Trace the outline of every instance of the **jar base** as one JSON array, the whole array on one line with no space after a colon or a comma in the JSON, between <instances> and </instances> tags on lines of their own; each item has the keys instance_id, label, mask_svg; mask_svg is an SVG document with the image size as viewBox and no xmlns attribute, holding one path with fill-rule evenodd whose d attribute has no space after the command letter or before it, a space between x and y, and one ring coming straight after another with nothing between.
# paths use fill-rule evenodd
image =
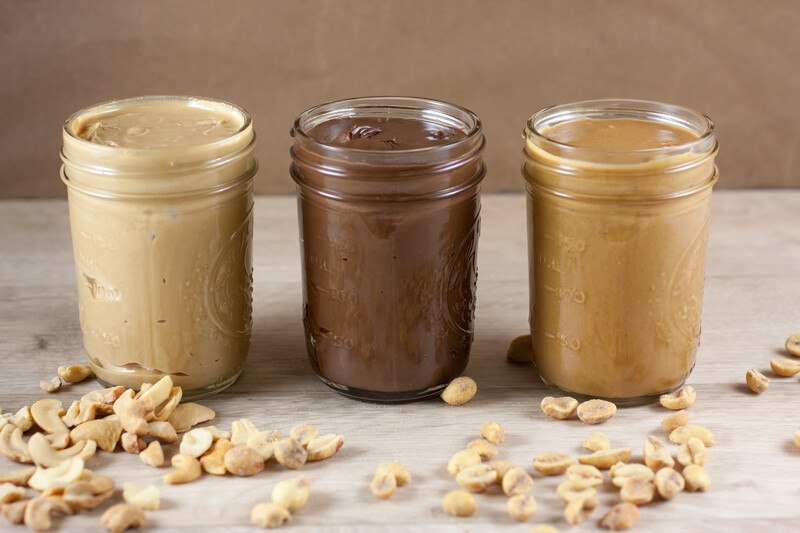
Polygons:
<instances>
[{"instance_id":1,"label":"jar base","mask_svg":"<svg viewBox=\"0 0 800 533\"><path fill-rule=\"evenodd\" d=\"M581 402L592 399L602 399L613 403L618 407L632 407L648 405L658 402L659 398L662 394L668 394L677 390L684 386L684 382L673 388L655 394L633 397L609 397L588 395L567 390L557 386L547 380L541 376L539 376L542 382L549 388L557 392L561 395L573 397Z\"/></svg>"},{"instance_id":2,"label":"jar base","mask_svg":"<svg viewBox=\"0 0 800 533\"><path fill-rule=\"evenodd\" d=\"M446 386L446 383L425 389L413 391L393 392L387 392L371 391L352 387L333 382L319 375L316 376L326 385L342 395L356 400L373 403L408 403L428 398L439 395Z\"/></svg>"}]
</instances>

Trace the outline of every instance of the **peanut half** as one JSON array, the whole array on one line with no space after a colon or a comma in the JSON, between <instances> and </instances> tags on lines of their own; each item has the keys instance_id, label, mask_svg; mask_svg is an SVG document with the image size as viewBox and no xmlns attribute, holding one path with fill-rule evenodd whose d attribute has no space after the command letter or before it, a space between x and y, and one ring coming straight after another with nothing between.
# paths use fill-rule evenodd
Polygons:
<instances>
[{"instance_id":1,"label":"peanut half","mask_svg":"<svg viewBox=\"0 0 800 533\"><path fill-rule=\"evenodd\" d=\"M480 434L481 436L492 444L499 444L503 442L505 437L503 426L495 422L491 421L486 423L481 427Z\"/></svg>"},{"instance_id":2,"label":"peanut half","mask_svg":"<svg viewBox=\"0 0 800 533\"><path fill-rule=\"evenodd\" d=\"M509 345L506 356L509 361L517 363L530 363L533 361L532 342L531 335L523 335L513 339Z\"/></svg>"},{"instance_id":3,"label":"peanut half","mask_svg":"<svg viewBox=\"0 0 800 533\"><path fill-rule=\"evenodd\" d=\"M584 448L594 452L598 451L611 449L611 443L610 438L606 434L599 432L593 432L583 441L582 446Z\"/></svg>"},{"instance_id":4,"label":"peanut half","mask_svg":"<svg viewBox=\"0 0 800 533\"><path fill-rule=\"evenodd\" d=\"M554 419L563 420L571 418L574 414L578 406L578 402L575 398L569 397L552 397L548 396L543 399L540 405L542 411L549 417Z\"/></svg>"},{"instance_id":5,"label":"peanut half","mask_svg":"<svg viewBox=\"0 0 800 533\"><path fill-rule=\"evenodd\" d=\"M749 389L757 394L760 394L767 390L770 380L760 372L754 369L749 369L746 373L745 380L746 378L746 383Z\"/></svg>"},{"instance_id":6,"label":"peanut half","mask_svg":"<svg viewBox=\"0 0 800 533\"><path fill-rule=\"evenodd\" d=\"M665 417L661 423L661 428L668 434L670 433L679 427L689 423L689 414L684 410L680 410Z\"/></svg>"},{"instance_id":7,"label":"peanut half","mask_svg":"<svg viewBox=\"0 0 800 533\"><path fill-rule=\"evenodd\" d=\"M278 463L289 469L296 469L305 464L308 459L308 453L302 445L294 439L290 437L286 437L275 443L274 451L274 455Z\"/></svg>"},{"instance_id":8,"label":"peanut half","mask_svg":"<svg viewBox=\"0 0 800 533\"><path fill-rule=\"evenodd\" d=\"M472 378L465 376L461 376L451 381L441 393L441 397L447 404L457 406L462 405L468 402L474 397L477 392L477 384Z\"/></svg>"},{"instance_id":9,"label":"peanut half","mask_svg":"<svg viewBox=\"0 0 800 533\"><path fill-rule=\"evenodd\" d=\"M677 410L684 409L692 405L696 399L696 391L691 385L687 385L673 393L661 395L659 401L662 406L669 409Z\"/></svg>"},{"instance_id":10,"label":"peanut half","mask_svg":"<svg viewBox=\"0 0 800 533\"><path fill-rule=\"evenodd\" d=\"M497 455L499 451L496 445L485 439L481 438L472 441L468 443L467 448L476 451L480 456L482 460L490 460Z\"/></svg>"},{"instance_id":11,"label":"peanut half","mask_svg":"<svg viewBox=\"0 0 800 533\"><path fill-rule=\"evenodd\" d=\"M683 490L685 486L684 478L672 468L666 467L661 469L656 473L655 480L655 485L659 493L663 499L667 500L671 499Z\"/></svg>"},{"instance_id":12,"label":"peanut half","mask_svg":"<svg viewBox=\"0 0 800 533\"><path fill-rule=\"evenodd\" d=\"M591 454L587 456L582 456L578 459L581 464L596 466L599 469L608 469L613 465L619 462L626 462L630 459L632 452L632 448L617 448L619 449L602 450Z\"/></svg>"},{"instance_id":13,"label":"peanut half","mask_svg":"<svg viewBox=\"0 0 800 533\"><path fill-rule=\"evenodd\" d=\"M775 374L784 377L790 377L800 373L800 362L784 358L775 358L770 361L771 368Z\"/></svg>"},{"instance_id":14,"label":"peanut half","mask_svg":"<svg viewBox=\"0 0 800 533\"><path fill-rule=\"evenodd\" d=\"M246 446L241 445L233 447L226 452L223 459L226 470L233 475L247 477L252 476L260 472L264 469L264 460L258 452Z\"/></svg>"},{"instance_id":15,"label":"peanut half","mask_svg":"<svg viewBox=\"0 0 800 533\"><path fill-rule=\"evenodd\" d=\"M794 333L788 337L785 343L785 347L788 352L792 355L800 357L800 333Z\"/></svg>"},{"instance_id":16,"label":"peanut half","mask_svg":"<svg viewBox=\"0 0 800 533\"><path fill-rule=\"evenodd\" d=\"M442 508L444 512L452 516L467 517L472 515L476 511L477 507L474 497L469 493L462 491L451 491L445 495L442 501Z\"/></svg>"},{"instance_id":17,"label":"peanut half","mask_svg":"<svg viewBox=\"0 0 800 533\"><path fill-rule=\"evenodd\" d=\"M601 520L600 525L604 528L614 531L630 529L635 526L639 519L640 513L637 506L630 503L624 502L614 506Z\"/></svg>"},{"instance_id":18,"label":"peanut half","mask_svg":"<svg viewBox=\"0 0 800 533\"><path fill-rule=\"evenodd\" d=\"M537 455L534 459L532 465L535 470L545 475L559 475L564 473L571 466L576 462L571 456L560 453L550 452Z\"/></svg>"},{"instance_id":19,"label":"peanut half","mask_svg":"<svg viewBox=\"0 0 800 533\"><path fill-rule=\"evenodd\" d=\"M497 472L488 465L482 464L467 467L460 471L456 476L456 482L464 488L472 492L483 492L496 483L497 479Z\"/></svg>"},{"instance_id":20,"label":"peanut half","mask_svg":"<svg viewBox=\"0 0 800 533\"><path fill-rule=\"evenodd\" d=\"M643 453L645 464L654 471L657 471L664 467L673 467L675 462L668 450L664 446L660 440L656 436L650 435L646 440L644 446Z\"/></svg>"},{"instance_id":21,"label":"peanut half","mask_svg":"<svg viewBox=\"0 0 800 533\"><path fill-rule=\"evenodd\" d=\"M583 422L589 424L600 424L605 422L612 418L616 413L617 409L616 405L609 401L598 399L593 399L581 403L577 408L577 414L579 419Z\"/></svg>"},{"instance_id":22,"label":"peanut half","mask_svg":"<svg viewBox=\"0 0 800 533\"><path fill-rule=\"evenodd\" d=\"M560 483L556 489L556 493L564 502L568 503L576 499L581 498L595 497L597 492L593 484L593 480L567 480Z\"/></svg>"},{"instance_id":23,"label":"peanut half","mask_svg":"<svg viewBox=\"0 0 800 533\"><path fill-rule=\"evenodd\" d=\"M252 508L250 518L252 523L257 526L264 528L275 528L291 522L291 514L287 509L280 505L273 503L261 503Z\"/></svg>"},{"instance_id":24,"label":"peanut half","mask_svg":"<svg viewBox=\"0 0 800 533\"><path fill-rule=\"evenodd\" d=\"M696 437L692 437L685 443L680 445L677 454L677 462L686 467L693 464L701 466L704 465L707 459L707 449L702 440Z\"/></svg>"},{"instance_id":25,"label":"peanut half","mask_svg":"<svg viewBox=\"0 0 800 533\"><path fill-rule=\"evenodd\" d=\"M685 481L686 490L694 492L695 491L707 491L710 486L711 481L709 476L702 466L695 464L690 464L684 468L682 475Z\"/></svg>"},{"instance_id":26,"label":"peanut half","mask_svg":"<svg viewBox=\"0 0 800 533\"><path fill-rule=\"evenodd\" d=\"M530 475L523 469L518 466L507 471L502 478L501 485L504 493L508 496L512 496L522 494L528 494L533 490L534 482Z\"/></svg>"},{"instance_id":27,"label":"peanut half","mask_svg":"<svg viewBox=\"0 0 800 533\"><path fill-rule=\"evenodd\" d=\"M695 437L699 438L707 448L713 446L715 442L713 434L709 429L701 425L687 424L688 425L681 426L672 431L669 436L670 441L675 444L685 444L690 438Z\"/></svg>"},{"instance_id":28,"label":"peanut half","mask_svg":"<svg viewBox=\"0 0 800 533\"><path fill-rule=\"evenodd\" d=\"M571 525L577 525L586 520L594 509L598 506L598 500L593 497L587 497L585 498L577 498L568 503L564 511L564 516L567 522Z\"/></svg>"},{"instance_id":29,"label":"peanut half","mask_svg":"<svg viewBox=\"0 0 800 533\"><path fill-rule=\"evenodd\" d=\"M599 469L591 465L577 464L569 467L566 471L567 480L583 481L592 486L600 485L603 481L603 474Z\"/></svg>"},{"instance_id":30,"label":"peanut half","mask_svg":"<svg viewBox=\"0 0 800 533\"><path fill-rule=\"evenodd\" d=\"M528 520L535 513L537 506L536 500L533 496L525 494L517 494L508 499L507 506L507 511L510 516L516 520L522 522Z\"/></svg>"},{"instance_id":31,"label":"peanut half","mask_svg":"<svg viewBox=\"0 0 800 533\"><path fill-rule=\"evenodd\" d=\"M452 475L456 475L460 471L467 467L479 464L481 463L481 457L479 453L472 449L466 449L455 453L448 462L447 471Z\"/></svg>"},{"instance_id":32,"label":"peanut half","mask_svg":"<svg viewBox=\"0 0 800 533\"><path fill-rule=\"evenodd\" d=\"M655 493L655 487L653 481L640 477L628 478L621 488L620 497L624 502L628 502L637 505L643 505L652 501Z\"/></svg>"},{"instance_id":33,"label":"peanut half","mask_svg":"<svg viewBox=\"0 0 800 533\"><path fill-rule=\"evenodd\" d=\"M295 512L304 506L308 500L310 489L310 484L307 476L300 476L283 480L277 483L273 489L271 495L272 502L282 506L291 512Z\"/></svg>"}]
</instances>

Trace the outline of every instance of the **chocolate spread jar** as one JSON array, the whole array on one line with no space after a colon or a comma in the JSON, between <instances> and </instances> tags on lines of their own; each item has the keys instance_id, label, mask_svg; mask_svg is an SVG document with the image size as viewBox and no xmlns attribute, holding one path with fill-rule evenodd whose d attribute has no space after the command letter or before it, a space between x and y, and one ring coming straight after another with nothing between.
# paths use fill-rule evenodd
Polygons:
<instances>
[{"instance_id":1,"label":"chocolate spread jar","mask_svg":"<svg viewBox=\"0 0 800 533\"><path fill-rule=\"evenodd\" d=\"M291 174L297 184L304 285L303 316L308 354L314 371L327 384L347 396L379 401L405 401L434 395L466 368L472 342L477 272L476 253L480 220L480 183L486 174L482 154L485 142L478 117L462 107L427 99L398 97L371 97L343 100L314 107L301 114L294 123Z\"/></svg>"}]
</instances>

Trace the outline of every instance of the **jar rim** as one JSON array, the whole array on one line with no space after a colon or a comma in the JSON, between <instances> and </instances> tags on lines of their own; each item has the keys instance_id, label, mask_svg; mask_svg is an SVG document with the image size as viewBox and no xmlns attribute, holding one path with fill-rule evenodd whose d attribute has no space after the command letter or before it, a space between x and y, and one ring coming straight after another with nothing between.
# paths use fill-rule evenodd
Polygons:
<instances>
[{"instance_id":1,"label":"jar rim","mask_svg":"<svg viewBox=\"0 0 800 533\"><path fill-rule=\"evenodd\" d=\"M76 120L90 113L100 114L104 112L122 108L133 103L170 101L197 104L207 103L226 108L241 119L241 123L235 132L228 136L211 142L192 146L180 147L181 151L207 150L224 144L252 127L252 117L244 108L227 101L208 97L185 95L145 95L111 100L87 106L73 113L64 121L63 128L64 133L72 140L84 146L90 146L92 150L97 150L110 153L122 151L133 153L156 153L173 151L177 148L173 146L151 147L120 147L94 143L78 136L73 126Z\"/></svg>"},{"instance_id":2,"label":"jar rim","mask_svg":"<svg viewBox=\"0 0 800 533\"><path fill-rule=\"evenodd\" d=\"M715 145L715 127L713 121L706 115L687 107L641 99L608 98L586 100L552 105L544 108L533 114L528 120L522 135L526 141L533 141L544 146L587 155L610 154L640 156L680 153L692 151L697 147L706 147L704 151L712 150ZM688 129L697 135L696 139L675 145L650 148L630 149L599 149L580 146L554 140L543 132L544 128L557 124L606 115L613 115L664 123Z\"/></svg>"},{"instance_id":3,"label":"jar rim","mask_svg":"<svg viewBox=\"0 0 800 533\"><path fill-rule=\"evenodd\" d=\"M345 159L348 154L363 158L370 158L391 160L412 158L422 154L433 156L440 153L446 153L475 143L476 138L482 137L482 125L478 116L465 107L439 100L423 97L401 96L362 96L330 101L316 105L304 111L296 117L290 135L318 151L323 152L328 156ZM390 110L422 113L422 119L461 129L465 132L465 137L452 142L417 148L377 150L339 146L321 142L309 136L308 132L312 127L331 119L358 116L380 116L378 110L383 110L383 114Z\"/></svg>"}]
</instances>

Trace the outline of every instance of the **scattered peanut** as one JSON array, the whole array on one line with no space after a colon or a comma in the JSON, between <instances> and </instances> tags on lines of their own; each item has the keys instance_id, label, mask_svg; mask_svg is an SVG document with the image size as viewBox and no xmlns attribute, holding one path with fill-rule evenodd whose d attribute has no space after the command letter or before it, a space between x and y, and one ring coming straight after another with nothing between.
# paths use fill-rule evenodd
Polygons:
<instances>
[{"instance_id":1,"label":"scattered peanut","mask_svg":"<svg viewBox=\"0 0 800 533\"><path fill-rule=\"evenodd\" d=\"M624 502L614 506L601 520L600 524L603 528L615 531L630 529L635 526L639 519L640 513L637 506L631 503Z\"/></svg>"},{"instance_id":2,"label":"scattered peanut","mask_svg":"<svg viewBox=\"0 0 800 533\"><path fill-rule=\"evenodd\" d=\"M509 498L507 505L507 511L510 516L520 522L528 520L535 513L537 506L536 500L533 496L525 494L518 494Z\"/></svg>"},{"instance_id":3,"label":"scattered peanut","mask_svg":"<svg viewBox=\"0 0 800 533\"><path fill-rule=\"evenodd\" d=\"M120 533L128 529L144 527L145 521L145 513L139 508L133 505L126 503L121 503L111 507L103 513L101 520L101 524L109 531L113 533Z\"/></svg>"},{"instance_id":4,"label":"scattered peanut","mask_svg":"<svg viewBox=\"0 0 800 533\"><path fill-rule=\"evenodd\" d=\"M594 466L600 469L608 469L613 465L619 462L628 462L632 453L632 448L619 448L617 449L603 450L595 452L587 456L582 456L578 458L579 462L582 464Z\"/></svg>"},{"instance_id":5,"label":"scattered peanut","mask_svg":"<svg viewBox=\"0 0 800 533\"><path fill-rule=\"evenodd\" d=\"M171 463L175 470L168 473L163 476L163 481L168 484L182 484L194 481L200 477L202 473L200 462L194 457L186 455L178 454L172 457Z\"/></svg>"},{"instance_id":6,"label":"scattered peanut","mask_svg":"<svg viewBox=\"0 0 800 533\"><path fill-rule=\"evenodd\" d=\"M499 444L503 442L505 437L504 428L498 423L491 421L485 423L481 428L480 435L489 442L495 444Z\"/></svg>"},{"instance_id":7,"label":"scattered peanut","mask_svg":"<svg viewBox=\"0 0 800 533\"><path fill-rule=\"evenodd\" d=\"M456 475L460 471L467 467L479 464L481 463L481 457L479 453L472 449L464 449L454 454L448 462L447 469L451 475Z\"/></svg>"},{"instance_id":8,"label":"scattered peanut","mask_svg":"<svg viewBox=\"0 0 800 533\"><path fill-rule=\"evenodd\" d=\"M586 482L589 486L594 486L602 484L603 480L603 475L599 469L591 465L577 464L569 467L566 471L567 480L580 481Z\"/></svg>"},{"instance_id":9,"label":"scattered peanut","mask_svg":"<svg viewBox=\"0 0 800 533\"><path fill-rule=\"evenodd\" d=\"M155 467L159 467L163 465L164 461L164 456L161 444L157 441L152 441L144 451L140 452L139 457L144 464Z\"/></svg>"},{"instance_id":10,"label":"scattered peanut","mask_svg":"<svg viewBox=\"0 0 800 533\"><path fill-rule=\"evenodd\" d=\"M472 441L467 445L467 449L471 449L477 452L480 456L482 460L489 460L496 456L499 452L497 446L485 439L481 438Z\"/></svg>"},{"instance_id":11,"label":"scattered peanut","mask_svg":"<svg viewBox=\"0 0 800 533\"><path fill-rule=\"evenodd\" d=\"M691 437L686 443L680 445L677 454L677 462L686 467L693 464L701 466L704 465L707 459L707 449L701 440L695 437Z\"/></svg>"},{"instance_id":12,"label":"scattered peanut","mask_svg":"<svg viewBox=\"0 0 800 533\"><path fill-rule=\"evenodd\" d=\"M491 486L496 483L497 477L497 472L487 465L482 464L467 467L461 470L456 476L456 482L464 488L472 492L482 492L486 490Z\"/></svg>"},{"instance_id":13,"label":"scattered peanut","mask_svg":"<svg viewBox=\"0 0 800 533\"><path fill-rule=\"evenodd\" d=\"M775 358L770 361L770 365L773 372L779 376L786 377L790 377L800 373L800 362L784 358Z\"/></svg>"},{"instance_id":14,"label":"scattered peanut","mask_svg":"<svg viewBox=\"0 0 800 533\"><path fill-rule=\"evenodd\" d=\"M770 380L760 372L754 369L749 369L746 373L746 383L749 389L757 394L761 394L768 388Z\"/></svg>"},{"instance_id":15,"label":"scattered peanut","mask_svg":"<svg viewBox=\"0 0 800 533\"><path fill-rule=\"evenodd\" d=\"M564 511L564 516L567 522L571 525L577 525L586 520L591 513L598 505L598 500L593 497L588 497L586 498L577 498L568 503Z\"/></svg>"},{"instance_id":16,"label":"scattered peanut","mask_svg":"<svg viewBox=\"0 0 800 533\"><path fill-rule=\"evenodd\" d=\"M567 480L560 483L556 489L556 493L564 502L568 503L575 499L593 497L597 494L593 480Z\"/></svg>"},{"instance_id":17,"label":"scattered peanut","mask_svg":"<svg viewBox=\"0 0 800 533\"><path fill-rule=\"evenodd\" d=\"M318 461L326 459L336 454L342 447L344 443L344 435L327 434L315 438L310 441L306 448L308 461Z\"/></svg>"},{"instance_id":18,"label":"scattered peanut","mask_svg":"<svg viewBox=\"0 0 800 533\"><path fill-rule=\"evenodd\" d=\"M655 489L654 482L640 477L627 478L627 481L621 486L620 497L624 502L628 502L638 506L646 504L652 501L655 493Z\"/></svg>"},{"instance_id":19,"label":"scattered peanut","mask_svg":"<svg viewBox=\"0 0 800 533\"><path fill-rule=\"evenodd\" d=\"M614 485L621 488L629 481L633 479L641 479L645 481L652 482L655 477L654 471L650 468L644 465L636 463L627 464L624 462L611 468L611 480Z\"/></svg>"},{"instance_id":20,"label":"scattered peanut","mask_svg":"<svg viewBox=\"0 0 800 533\"><path fill-rule=\"evenodd\" d=\"M224 461L225 454L234 447L228 439L222 439L216 440L208 452L200 458L201 467L206 472L213 475L224 476L227 472Z\"/></svg>"},{"instance_id":21,"label":"scattered peanut","mask_svg":"<svg viewBox=\"0 0 800 533\"><path fill-rule=\"evenodd\" d=\"M665 417L661 423L661 428L668 434L670 433L679 427L689 423L689 414L684 410L680 410Z\"/></svg>"},{"instance_id":22,"label":"scattered peanut","mask_svg":"<svg viewBox=\"0 0 800 533\"><path fill-rule=\"evenodd\" d=\"M250 517L253 524L263 528L274 528L279 527L291 521L291 514L286 508L274 503L261 503L253 507Z\"/></svg>"},{"instance_id":23,"label":"scattered peanut","mask_svg":"<svg viewBox=\"0 0 800 533\"><path fill-rule=\"evenodd\" d=\"M712 432L703 426L690 424L688 424L677 428L670 433L669 440L675 444L685 444L691 437L696 437L700 439L706 447L710 447L714 445L715 441Z\"/></svg>"},{"instance_id":24,"label":"scattered peanut","mask_svg":"<svg viewBox=\"0 0 800 533\"><path fill-rule=\"evenodd\" d=\"M547 524L539 524L534 526L530 529L529 533L559 533L558 529L551 525Z\"/></svg>"},{"instance_id":25,"label":"scattered peanut","mask_svg":"<svg viewBox=\"0 0 800 533\"><path fill-rule=\"evenodd\" d=\"M385 470L379 471L377 469L373 476L370 486L372 493L377 497L381 499L388 499L393 495L397 487L397 479L393 473Z\"/></svg>"},{"instance_id":26,"label":"scattered peanut","mask_svg":"<svg viewBox=\"0 0 800 533\"><path fill-rule=\"evenodd\" d=\"M659 401L662 406L669 409L677 410L684 409L692 405L696 398L696 391L691 385L687 385L673 393L661 395Z\"/></svg>"},{"instance_id":27,"label":"scattered peanut","mask_svg":"<svg viewBox=\"0 0 800 533\"><path fill-rule=\"evenodd\" d=\"M701 491L706 492L710 486L711 481L709 476L702 466L698 464L690 464L684 468L682 475L685 481L685 487L688 492Z\"/></svg>"},{"instance_id":28,"label":"scattered peanut","mask_svg":"<svg viewBox=\"0 0 800 533\"><path fill-rule=\"evenodd\" d=\"M605 422L612 418L616 413L617 409L616 405L609 401L598 399L593 399L581 403L577 408L577 414L579 419L583 422L589 424L600 424Z\"/></svg>"},{"instance_id":29,"label":"scattered peanut","mask_svg":"<svg viewBox=\"0 0 800 533\"><path fill-rule=\"evenodd\" d=\"M523 335L513 339L509 345L506 356L509 361L517 363L528 363L533 362L532 340L530 335Z\"/></svg>"},{"instance_id":30,"label":"scattered peanut","mask_svg":"<svg viewBox=\"0 0 800 533\"><path fill-rule=\"evenodd\" d=\"M442 501L442 508L444 512L452 516L467 517L472 515L476 511L477 507L474 497L469 493L461 491L451 491L445 495Z\"/></svg>"},{"instance_id":31,"label":"scattered peanut","mask_svg":"<svg viewBox=\"0 0 800 533\"><path fill-rule=\"evenodd\" d=\"M260 472L264 469L264 461L258 452L246 446L241 445L233 447L226 452L223 459L226 470L233 475L247 477L252 476Z\"/></svg>"},{"instance_id":32,"label":"scattered peanut","mask_svg":"<svg viewBox=\"0 0 800 533\"><path fill-rule=\"evenodd\" d=\"M250 437L259 433L260 432L253 422L248 419L243 418L235 421L232 423L231 442L234 446L244 446Z\"/></svg>"},{"instance_id":33,"label":"scattered peanut","mask_svg":"<svg viewBox=\"0 0 800 533\"><path fill-rule=\"evenodd\" d=\"M376 469L376 473L381 472L381 473L386 472L390 473L395 477L397 486L400 487L408 484L411 480L411 475L406 467L396 462L389 462L379 465Z\"/></svg>"},{"instance_id":34,"label":"scattered peanut","mask_svg":"<svg viewBox=\"0 0 800 533\"><path fill-rule=\"evenodd\" d=\"M645 464L655 472L665 467L673 467L675 462L668 450L664 446L660 440L656 436L650 435L646 440L644 446L643 453Z\"/></svg>"},{"instance_id":35,"label":"scattered peanut","mask_svg":"<svg viewBox=\"0 0 800 533\"><path fill-rule=\"evenodd\" d=\"M292 512L299 510L305 505L308 499L310 490L309 485L309 480L307 476L298 476L300 477L289 478L278 482L273 489L271 495L272 502L281 506Z\"/></svg>"},{"instance_id":36,"label":"scattered peanut","mask_svg":"<svg viewBox=\"0 0 800 533\"><path fill-rule=\"evenodd\" d=\"M58 377L65 382L72 384L81 382L94 375L92 369L87 365L70 365L68 366L62 366L58 367L57 372Z\"/></svg>"},{"instance_id":37,"label":"scattered peanut","mask_svg":"<svg viewBox=\"0 0 800 533\"><path fill-rule=\"evenodd\" d=\"M55 377L49 380L41 380L39 384L40 389L45 392L50 393L55 392L60 389L61 385L61 381L59 377Z\"/></svg>"},{"instance_id":38,"label":"scattered peanut","mask_svg":"<svg viewBox=\"0 0 800 533\"><path fill-rule=\"evenodd\" d=\"M559 475L564 473L569 467L575 463L574 459L570 456L565 454L550 452L552 453L544 453L536 456L533 461L532 468L545 475Z\"/></svg>"},{"instance_id":39,"label":"scattered peanut","mask_svg":"<svg viewBox=\"0 0 800 533\"><path fill-rule=\"evenodd\" d=\"M598 451L611 449L611 443L610 438L606 434L599 432L593 432L582 442L582 447L591 451Z\"/></svg>"},{"instance_id":40,"label":"scattered peanut","mask_svg":"<svg viewBox=\"0 0 800 533\"><path fill-rule=\"evenodd\" d=\"M462 405L470 401L475 395L477 391L477 384L473 379L466 376L461 376L451 381L441 393L441 398L447 403L455 406Z\"/></svg>"},{"instance_id":41,"label":"scattered peanut","mask_svg":"<svg viewBox=\"0 0 800 533\"><path fill-rule=\"evenodd\" d=\"M522 495L528 494L533 490L534 482L530 475L523 469L519 467L514 467L507 471L502 478L501 484L503 491L507 496Z\"/></svg>"},{"instance_id":42,"label":"scattered peanut","mask_svg":"<svg viewBox=\"0 0 800 533\"><path fill-rule=\"evenodd\" d=\"M555 419L564 420L571 418L574 414L578 406L578 402L575 398L569 397L552 397L548 396L543 399L540 405L542 411L548 416Z\"/></svg>"},{"instance_id":43,"label":"scattered peanut","mask_svg":"<svg viewBox=\"0 0 800 533\"><path fill-rule=\"evenodd\" d=\"M683 490L685 486L685 482L682 476L672 468L666 467L661 469L656 473L655 480L655 485L659 493L663 499L667 500L671 499L676 495Z\"/></svg>"},{"instance_id":44,"label":"scattered peanut","mask_svg":"<svg viewBox=\"0 0 800 533\"><path fill-rule=\"evenodd\" d=\"M788 352L792 355L796 356L800 356L800 333L794 333L788 337L785 343L785 347Z\"/></svg>"},{"instance_id":45,"label":"scattered peanut","mask_svg":"<svg viewBox=\"0 0 800 533\"><path fill-rule=\"evenodd\" d=\"M293 427L290 431L290 436L299 442L302 446L306 447L311 440L315 439L319 435L317 430L312 424L304 424Z\"/></svg>"},{"instance_id":46,"label":"scattered peanut","mask_svg":"<svg viewBox=\"0 0 800 533\"><path fill-rule=\"evenodd\" d=\"M265 462L269 460L273 456L275 443L283 437L279 431L261 431L249 435L245 445L257 451Z\"/></svg>"},{"instance_id":47,"label":"scattered peanut","mask_svg":"<svg viewBox=\"0 0 800 533\"><path fill-rule=\"evenodd\" d=\"M179 449L181 454L188 455L197 458L206 453L211 447L213 440L211 433L203 429L192 429L184 434Z\"/></svg>"},{"instance_id":48,"label":"scattered peanut","mask_svg":"<svg viewBox=\"0 0 800 533\"><path fill-rule=\"evenodd\" d=\"M155 510L159 509L160 503L160 495L158 489L152 485L145 488L141 488L132 483L125 483L123 486L123 491L122 495L125 502L144 510Z\"/></svg>"},{"instance_id":49,"label":"scattered peanut","mask_svg":"<svg viewBox=\"0 0 800 533\"><path fill-rule=\"evenodd\" d=\"M498 479L498 483L502 484L505 475L511 470L517 467L517 465L510 461L504 460L494 461L488 465L497 472Z\"/></svg>"}]
</instances>

